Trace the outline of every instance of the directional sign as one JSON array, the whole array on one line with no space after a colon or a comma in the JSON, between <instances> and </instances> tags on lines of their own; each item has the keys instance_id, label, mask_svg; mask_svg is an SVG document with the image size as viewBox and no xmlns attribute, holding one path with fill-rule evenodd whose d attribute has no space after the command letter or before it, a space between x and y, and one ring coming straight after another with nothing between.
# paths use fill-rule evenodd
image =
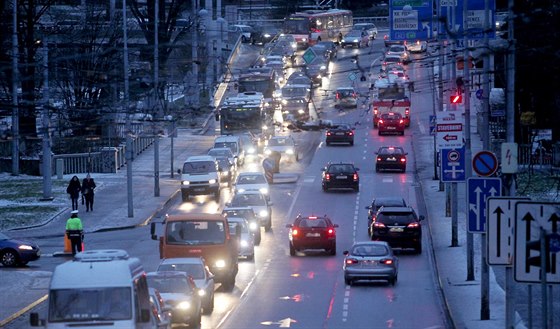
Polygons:
<instances>
[{"instance_id":1,"label":"directional sign","mask_svg":"<svg viewBox=\"0 0 560 329\"><path fill-rule=\"evenodd\" d=\"M441 173L440 177L442 182L464 182L466 178L465 169L465 151L464 147L459 149L441 149L442 156Z\"/></svg>"},{"instance_id":2,"label":"directional sign","mask_svg":"<svg viewBox=\"0 0 560 329\"><path fill-rule=\"evenodd\" d=\"M493 30L487 34L489 38L495 38L495 9L496 5L495 0L456 0L454 1L440 0L441 13L438 15L441 20L440 26L438 30L438 37L447 38L448 32L457 33L462 37L464 32L468 33L468 39L484 39L484 29L485 1L488 1L489 9L488 13L489 27ZM467 1L467 27L464 26L463 17L463 1ZM453 16L455 16L455 21L452 22ZM455 15L452 14L455 10ZM454 26L455 31L452 30Z\"/></svg>"},{"instance_id":3,"label":"directional sign","mask_svg":"<svg viewBox=\"0 0 560 329\"><path fill-rule=\"evenodd\" d=\"M436 142L439 149L455 149L462 148L464 145L463 118L462 111L444 111L440 112L437 112L436 129Z\"/></svg>"},{"instance_id":4,"label":"directional sign","mask_svg":"<svg viewBox=\"0 0 560 329\"><path fill-rule=\"evenodd\" d=\"M487 177L493 175L496 171L498 167L498 161L494 153L487 151L480 151L473 156L472 162L472 166L473 170L477 175L481 176L485 176Z\"/></svg>"},{"instance_id":5,"label":"directional sign","mask_svg":"<svg viewBox=\"0 0 560 329\"><path fill-rule=\"evenodd\" d=\"M491 178L469 177L467 180L468 206L468 231L471 233L486 233L486 199L489 197L501 196L501 178Z\"/></svg>"},{"instance_id":6,"label":"directional sign","mask_svg":"<svg viewBox=\"0 0 560 329\"><path fill-rule=\"evenodd\" d=\"M547 283L560 283L560 258L557 254L558 235L560 232L560 203L549 203L530 201L522 201L516 203L515 210L515 238L514 261L514 277L517 282L541 282L541 265L540 261L541 257L540 247L541 237L541 229L543 229L546 236L546 242L548 251L545 256L546 260L545 269Z\"/></svg>"},{"instance_id":7,"label":"directional sign","mask_svg":"<svg viewBox=\"0 0 560 329\"><path fill-rule=\"evenodd\" d=\"M489 197L487 200L486 210L487 226L487 247L488 256L487 260L489 265L511 265L513 261L514 247L515 210L515 204L520 201L528 201L530 198L500 197Z\"/></svg>"},{"instance_id":8,"label":"directional sign","mask_svg":"<svg viewBox=\"0 0 560 329\"><path fill-rule=\"evenodd\" d=\"M389 15L390 21L390 40L427 40L432 38L432 21L433 17L432 10L432 1L424 0L390 0L390 11Z\"/></svg>"}]
</instances>

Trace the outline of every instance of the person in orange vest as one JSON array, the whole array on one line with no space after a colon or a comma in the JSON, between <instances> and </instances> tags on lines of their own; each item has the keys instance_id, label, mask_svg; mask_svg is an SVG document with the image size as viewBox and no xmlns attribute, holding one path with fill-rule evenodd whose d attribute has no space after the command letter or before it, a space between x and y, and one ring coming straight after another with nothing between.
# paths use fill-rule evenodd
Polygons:
<instances>
[{"instance_id":1,"label":"person in orange vest","mask_svg":"<svg viewBox=\"0 0 560 329\"><path fill-rule=\"evenodd\" d=\"M66 233L71 242L71 247L72 255L74 255L78 252L82 252L83 230L82 220L78 216L78 210L73 210L71 213L71 217L67 220L66 227Z\"/></svg>"}]
</instances>

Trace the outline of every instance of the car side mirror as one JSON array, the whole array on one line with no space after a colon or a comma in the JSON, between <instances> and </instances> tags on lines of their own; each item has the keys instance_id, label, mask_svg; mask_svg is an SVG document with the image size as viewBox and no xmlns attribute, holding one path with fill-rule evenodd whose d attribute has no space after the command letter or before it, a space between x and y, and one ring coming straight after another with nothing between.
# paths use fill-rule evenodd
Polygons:
<instances>
[{"instance_id":1,"label":"car side mirror","mask_svg":"<svg viewBox=\"0 0 560 329\"><path fill-rule=\"evenodd\" d=\"M180 174L182 173L182 170L181 169L177 169L177 173Z\"/></svg>"},{"instance_id":2,"label":"car side mirror","mask_svg":"<svg viewBox=\"0 0 560 329\"><path fill-rule=\"evenodd\" d=\"M343 255L345 255L345 256L349 254L349 251L345 250L344 252L343 250Z\"/></svg>"},{"instance_id":3,"label":"car side mirror","mask_svg":"<svg viewBox=\"0 0 560 329\"><path fill-rule=\"evenodd\" d=\"M366 206L363 208L370 210L373 208L370 206Z\"/></svg>"}]
</instances>

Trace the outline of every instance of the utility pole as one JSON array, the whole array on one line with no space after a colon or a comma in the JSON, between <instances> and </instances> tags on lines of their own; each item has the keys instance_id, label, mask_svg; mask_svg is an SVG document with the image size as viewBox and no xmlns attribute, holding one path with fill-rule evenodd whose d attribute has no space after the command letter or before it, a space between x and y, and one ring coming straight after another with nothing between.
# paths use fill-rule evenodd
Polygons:
<instances>
[{"instance_id":1,"label":"utility pole","mask_svg":"<svg viewBox=\"0 0 560 329\"><path fill-rule=\"evenodd\" d=\"M158 38L159 30L159 0L155 0L154 21L154 81L153 85L154 89L154 110L155 114L154 121L154 158L154 197L160 197L159 172L159 129L161 114L159 100L159 36Z\"/></svg>"},{"instance_id":2,"label":"utility pole","mask_svg":"<svg viewBox=\"0 0 560 329\"><path fill-rule=\"evenodd\" d=\"M19 54L18 51L18 44L17 29L18 25L17 12L17 0L12 0L13 8L13 20L12 43L12 100L13 104L12 115L12 175L15 176L19 175L19 115L18 92L18 80L19 76L18 59Z\"/></svg>"},{"instance_id":3,"label":"utility pole","mask_svg":"<svg viewBox=\"0 0 560 329\"><path fill-rule=\"evenodd\" d=\"M43 132L42 141L42 160L43 168L42 166L43 182L43 194L42 201L49 201L53 199L52 194L52 165L50 133L49 118L49 100L50 96L49 87L49 73L48 40L46 34L43 37L43 75L44 79L43 84L43 91L42 128Z\"/></svg>"},{"instance_id":4,"label":"utility pole","mask_svg":"<svg viewBox=\"0 0 560 329\"><path fill-rule=\"evenodd\" d=\"M134 217L132 185L132 128L129 110L129 65L127 39L127 25L126 4L126 0L123 0L123 5L122 9L123 13L123 52L124 64L123 62L124 70L124 113L126 116L126 147L127 181L128 217Z\"/></svg>"}]
</instances>

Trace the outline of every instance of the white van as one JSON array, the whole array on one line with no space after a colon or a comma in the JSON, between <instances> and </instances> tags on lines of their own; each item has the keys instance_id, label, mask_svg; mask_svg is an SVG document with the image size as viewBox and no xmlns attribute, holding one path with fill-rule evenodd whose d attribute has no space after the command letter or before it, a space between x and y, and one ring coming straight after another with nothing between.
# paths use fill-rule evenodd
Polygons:
<instances>
[{"instance_id":1,"label":"white van","mask_svg":"<svg viewBox=\"0 0 560 329\"><path fill-rule=\"evenodd\" d=\"M48 299L48 307L46 319L40 319L38 313L30 313L30 326L40 326L46 328L154 328L154 322L151 313L151 306L145 272L138 258L131 258L125 250L107 249L105 250L89 250L76 254L73 260L62 264L56 267L51 278Z\"/></svg>"},{"instance_id":2,"label":"white van","mask_svg":"<svg viewBox=\"0 0 560 329\"><path fill-rule=\"evenodd\" d=\"M184 202L188 201L190 195L200 195L213 194L216 201L219 202L220 196L220 180L218 164L214 156L206 155L201 155L199 156L191 156L183 163L183 167L181 173L181 187L182 199Z\"/></svg>"}]
</instances>

